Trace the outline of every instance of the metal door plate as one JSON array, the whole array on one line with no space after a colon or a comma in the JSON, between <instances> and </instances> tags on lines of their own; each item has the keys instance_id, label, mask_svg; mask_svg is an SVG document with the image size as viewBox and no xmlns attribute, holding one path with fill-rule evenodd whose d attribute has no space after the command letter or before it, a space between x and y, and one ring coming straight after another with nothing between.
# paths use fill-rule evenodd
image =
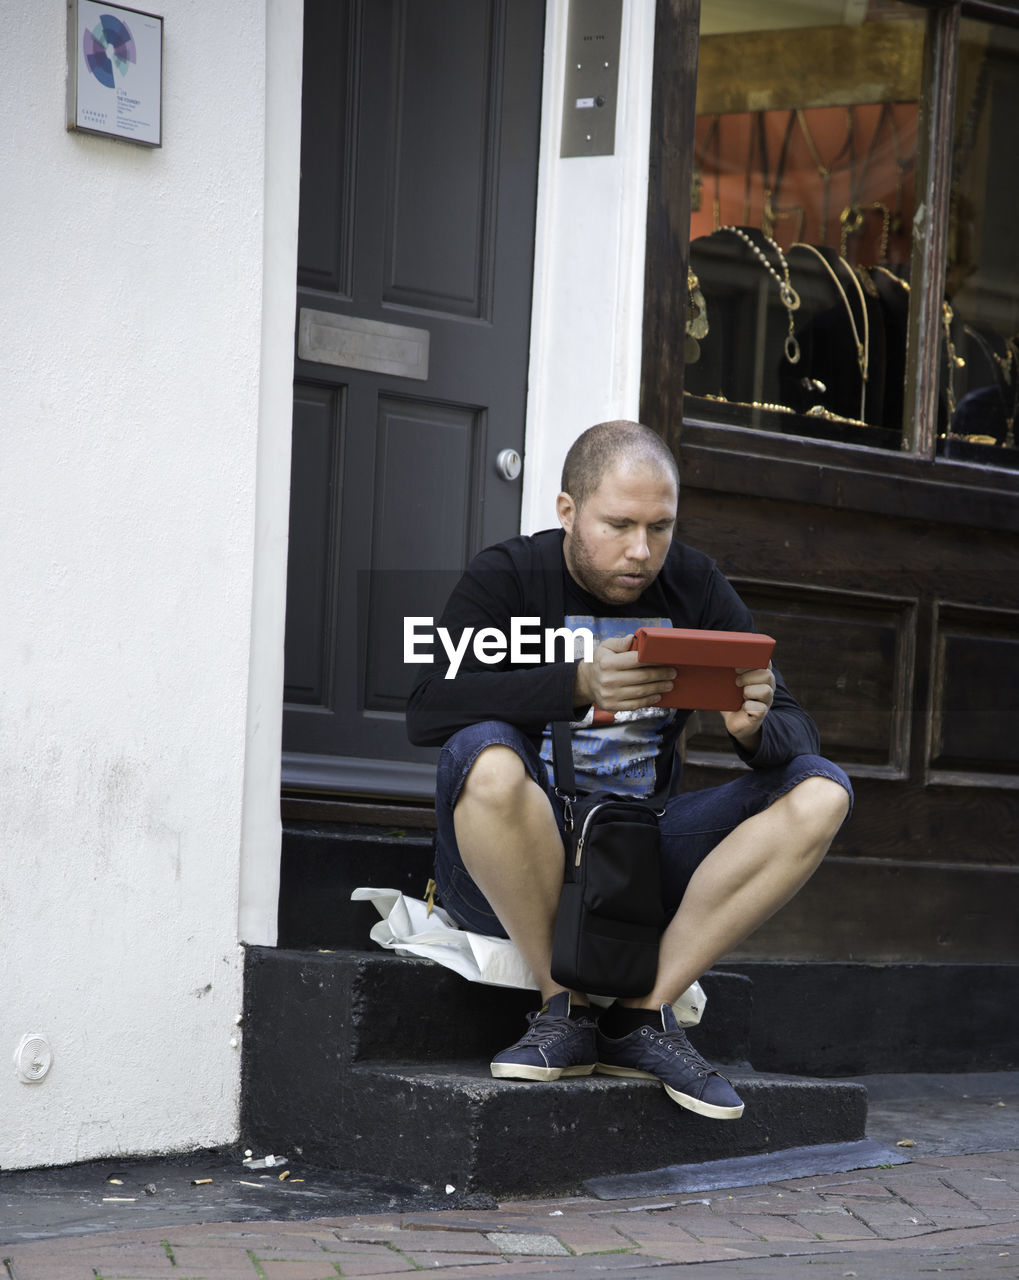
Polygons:
<instances>
[{"instance_id":1,"label":"metal door plate","mask_svg":"<svg viewBox=\"0 0 1019 1280\"><path fill-rule=\"evenodd\" d=\"M301 307L298 330L298 357L303 360L420 380L428 379L430 333L425 330Z\"/></svg>"}]
</instances>

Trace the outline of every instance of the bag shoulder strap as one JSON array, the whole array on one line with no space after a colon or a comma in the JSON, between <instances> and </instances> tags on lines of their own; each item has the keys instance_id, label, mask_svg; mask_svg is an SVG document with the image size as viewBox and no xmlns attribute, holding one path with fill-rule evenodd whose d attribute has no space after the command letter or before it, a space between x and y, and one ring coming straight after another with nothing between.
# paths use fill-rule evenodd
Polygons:
<instances>
[{"instance_id":1,"label":"bag shoulder strap","mask_svg":"<svg viewBox=\"0 0 1019 1280\"><path fill-rule=\"evenodd\" d=\"M547 607L550 620L557 626L563 625L565 618L565 606L563 584L564 561L561 538L548 540L541 550L545 573ZM568 722L556 721L551 724L554 778L557 791L566 796L575 797L576 789L571 730Z\"/></svg>"}]
</instances>

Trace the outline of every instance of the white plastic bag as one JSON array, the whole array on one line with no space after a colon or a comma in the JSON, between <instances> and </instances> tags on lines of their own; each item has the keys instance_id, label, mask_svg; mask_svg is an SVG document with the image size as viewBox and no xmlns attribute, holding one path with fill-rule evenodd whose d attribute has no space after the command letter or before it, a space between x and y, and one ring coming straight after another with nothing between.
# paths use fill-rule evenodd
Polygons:
<instances>
[{"instance_id":1,"label":"white plastic bag","mask_svg":"<svg viewBox=\"0 0 1019 1280\"><path fill-rule=\"evenodd\" d=\"M473 933L458 927L440 906L429 911L425 901L407 896L395 889L362 887L352 891L351 901L371 901L382 918L370 931L371 939L382 947L400 954L429 959L455 971L468 980L491 985L537 990L537 983L511 940ZM673 1006L681 1026L693 1026L700 1022L707 998L699 983L694 983ZM601 1004L610 1004L612 999L591 994L592 1001Z\"/></svg>"}]
</instances>

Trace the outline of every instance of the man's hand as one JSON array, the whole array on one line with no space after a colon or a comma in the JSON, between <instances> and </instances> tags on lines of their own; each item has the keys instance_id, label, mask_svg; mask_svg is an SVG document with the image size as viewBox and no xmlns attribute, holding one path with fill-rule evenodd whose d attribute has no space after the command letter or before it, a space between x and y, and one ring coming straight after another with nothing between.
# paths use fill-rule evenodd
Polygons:
<instances>
[{"instance_id":1,"label":"man's hand","mask_svg":"<svg viewBox=\"0 0 1019 1280\"><path fill-rule=\"evenodd\" d=\"M676 675L675 668L639 664L636 649L629 649L633 639L632 635L607 639L594 650L591 662L582 661L577 668L574 687L574 707L594 704L601 710L615 712L657 705L662 695L670 690Z\"/></svg>"},{"instance_id":2,"label":"man's hand","mask_svg":"<svg viewBox=\"0 0 1019 1280\"><path fill-rule=\"evenodd\" d=\"M772 704L775 690L775 679L769 663L768 669L737 669L736 683L742 688L744 701L741 710L721 713L728 733L738 740L743 747L749 751L754 752L760 744L761 726Z\"/></svg>"}]
</instances>

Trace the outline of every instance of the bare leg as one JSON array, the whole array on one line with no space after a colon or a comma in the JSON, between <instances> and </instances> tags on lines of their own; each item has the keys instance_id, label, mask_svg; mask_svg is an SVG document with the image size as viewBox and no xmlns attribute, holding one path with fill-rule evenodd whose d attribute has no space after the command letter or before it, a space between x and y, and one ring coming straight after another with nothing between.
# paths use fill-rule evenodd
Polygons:
<instances>
[{"instance_id":1,"label":"bare leg","mask_svg":"<svg viewBox=\"0 0 1019 1280\"><path fill-rule=\"evenodd\" d=\"M796 894L819 864L848 812L848 795L838 783L823 777L807 778L765 810L744 821L713 850L695 872L678 909L663 935L655 987L647 996L619 1001L624 1006L658 1009L664 1003L673 1003L692 983Z\"/></svg>"},{"instance_id":2,"label":"bare leg","mask_svg":"<svg viewBox=\"0 0 1019 1280\"><path fill-rule=\"evenodd\" d=\"M508 747L494 744L481 752L467 776L454 810L454 828L464 865L489 902L538 982L543 1001L564 988L552 980L549 970L554 920L563 881L563 844L548 798L526 771L520 757ZM587 1003L586 995L571 992L577 1003Z\"/></svg>"}]
</instances>

